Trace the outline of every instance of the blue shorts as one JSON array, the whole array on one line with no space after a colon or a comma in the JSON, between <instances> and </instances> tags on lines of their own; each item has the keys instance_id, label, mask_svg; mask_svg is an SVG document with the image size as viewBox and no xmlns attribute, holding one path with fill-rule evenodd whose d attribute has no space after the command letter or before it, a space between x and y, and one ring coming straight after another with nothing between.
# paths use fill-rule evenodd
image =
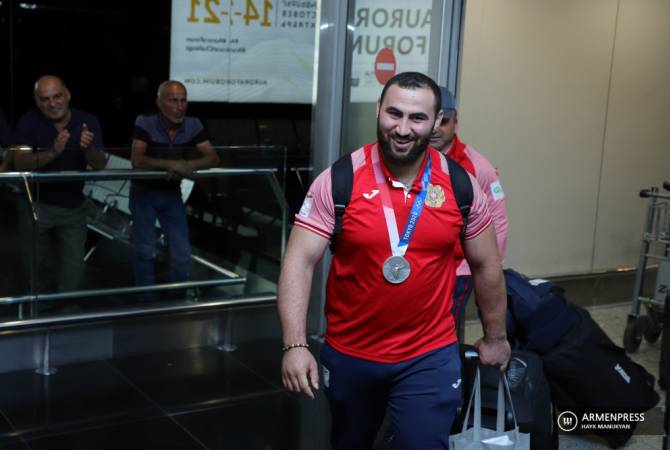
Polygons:
<instances>
[{"instance_id":1,"label":"blue shorts","mask_svg":"<svg viewBox=\"0 0 670 450\"><path fill-rule=\"evenodd\" d=\"M458 344L449 345L404 362L394 364L373 362L345 355L337 351L326 343L322 348L321 356L324 372L323 380L326 394L329 400L332 419L331 441L333 450L371 450L388 405L392 418L394 448L400 450L421 450L448 449L448 440L453 420L461 399L461 367Z\"/></svg>"}]
</instances>

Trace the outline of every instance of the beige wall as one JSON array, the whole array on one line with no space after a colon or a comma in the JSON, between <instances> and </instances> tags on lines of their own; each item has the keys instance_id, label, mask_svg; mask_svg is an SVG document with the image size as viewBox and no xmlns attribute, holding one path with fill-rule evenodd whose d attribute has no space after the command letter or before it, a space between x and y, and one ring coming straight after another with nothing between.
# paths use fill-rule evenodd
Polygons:
<instances>
[{"instance_id":1,"label":"beige wall","mask_svg":"<svg viewBox=\"0 0 670 450\"><path fill-rule=\"evenodd\" d=\"M666 0L467 0L459 87L460 115L459 135L484 154L499 168L506 196L511 225L506 265L535 276L588 272L636 265L645 203L636 196L640 188L670 179L670 127L664 123L670 112L670 3Z\"/></svg>"}]
</instances>

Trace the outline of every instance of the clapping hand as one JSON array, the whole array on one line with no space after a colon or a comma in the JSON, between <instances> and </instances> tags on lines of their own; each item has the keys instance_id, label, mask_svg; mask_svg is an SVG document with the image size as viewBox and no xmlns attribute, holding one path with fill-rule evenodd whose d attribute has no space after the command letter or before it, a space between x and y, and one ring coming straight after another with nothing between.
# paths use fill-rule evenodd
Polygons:
<instances>
[{"instance_id":1,"label":"clapping hand","mask_svg":"<svg viewBox=\"0 0 670 450\"><path fill-rule=\"evenodd\" d=\"M82 128L80 142L80 146L82 149L86 149L90 147L93 142L95 136L93 132L90 131L86 123L83 123Z\"/></svg>"},{"instance_id":2,"label":"clapping hand","mask_svg":"<svg viewBox=\"0 0 670 450\"><path fill-rule=\"evenodd\" d=\"M58 134L53 143L53 149L56 156L60 154L64 151L66 145L70 138L70 132L66 129L62 129Z\"/></svg>"}]
</instances>

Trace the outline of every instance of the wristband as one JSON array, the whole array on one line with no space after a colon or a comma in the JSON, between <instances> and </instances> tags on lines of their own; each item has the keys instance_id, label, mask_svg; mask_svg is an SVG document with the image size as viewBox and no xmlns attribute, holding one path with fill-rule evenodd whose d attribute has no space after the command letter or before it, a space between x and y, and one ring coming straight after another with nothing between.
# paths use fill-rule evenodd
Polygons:
<instances>
[{"instance_id":1,"label":"wristband","mask_svg":"<svg viewBox=\"0 0 670 450\"><path fill-rule=\"evenodd\" d=\"M305 343L297 343L293 344L290 344L283 347L282 346L282 351L285 352L294 348L309 348L309 344Z\"/></svg>"}]
</instances>

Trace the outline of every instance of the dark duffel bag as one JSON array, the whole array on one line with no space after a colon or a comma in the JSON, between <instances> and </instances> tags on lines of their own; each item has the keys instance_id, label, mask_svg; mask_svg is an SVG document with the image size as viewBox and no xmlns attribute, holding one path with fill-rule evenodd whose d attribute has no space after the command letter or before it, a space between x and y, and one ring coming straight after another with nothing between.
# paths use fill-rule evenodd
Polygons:
<instances>
[{"instance_id":1,"label":"dark duffel bag","mask_svg":"<svg viewBox=\"0 0 670 450\"><path fill-rule=\"evenodd\" d=\"M593 319L587 311L577 306L578 318L572 328L552 350L542 356L544 371L550 384L554 404L559 411L571 411L579 417L586 413L640 413L649 410L658 403L659 397L654 388L654 377L641 366L630 359L624 349L615 345ZM622 446L633 434L636 423L631 423L631 428L614 434L613 431L593 429L593 433L603 437L611 447Z\"/></svg>"},{"instance_id":2,"label":"dark duffel bag","mask_svg":"<svg viewBox=\"0 0 670 450\"><path fill-rule=\"evenodd\" d=\"M536 353L525 351L513 351L507 370L509 385L520 432L530 434L530 448L536 450L547 450L558 449L558 432L554 425L554 420L550 389L544 374L541 360ZM495 430L496 420L498 382L499 378L497 369L489 367L482 367L480 372L482 388L482 425ZM452 428L452 432L460 432L464 418L465 411L471 390L478 359L464 357L466 352L471 352L475 351L474 347L467 345L461 345L463 394L464 401ZM513 427L513 420L509 413L506 422L507 429Z\"/></svg>"}]
</instances>

